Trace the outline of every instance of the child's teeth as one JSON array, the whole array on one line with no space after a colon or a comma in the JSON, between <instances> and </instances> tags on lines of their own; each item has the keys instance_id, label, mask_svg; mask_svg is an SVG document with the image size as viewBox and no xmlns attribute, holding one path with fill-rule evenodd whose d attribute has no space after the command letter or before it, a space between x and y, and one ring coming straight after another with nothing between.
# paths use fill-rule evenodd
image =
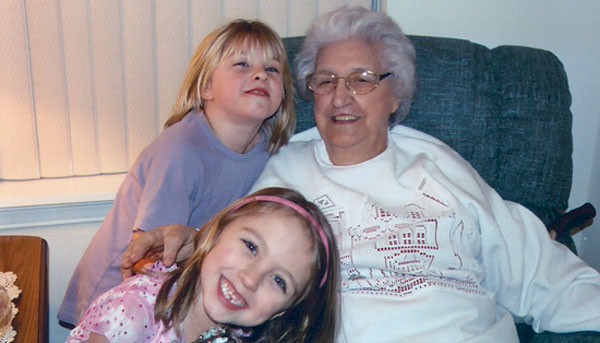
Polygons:
<instances>
[{"instance_id":1,"label":"child's teeth","mask_svg":"<svg viewBox=\"0 0 600 343\"><path fill-rule=\"evenodd\" d=\"M234 293L229 286L228 282L223 281L222 283L221 281L221 289L226 299L236 306L240 307L244 307L244 302L238 298L237 297Z\"/></svg>"}]
</instances>

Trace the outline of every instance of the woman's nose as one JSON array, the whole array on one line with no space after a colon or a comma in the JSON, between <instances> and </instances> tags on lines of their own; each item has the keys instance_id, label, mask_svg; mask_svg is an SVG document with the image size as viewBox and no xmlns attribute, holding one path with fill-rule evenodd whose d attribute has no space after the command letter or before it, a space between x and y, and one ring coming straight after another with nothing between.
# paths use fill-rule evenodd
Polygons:
<instances>
[{"instance_id":1,"label":"woman's nose","mask_svg":"<svg viewBox=\"0 0 600 343\"><path fill-rule=\"evenodd\" d=\"M352 96L353 96L352 92L348 87L346 83L346 78L338 78L336 87L333 91L333 99L332 99L334 107L342 107L346 105L353 99Z\"/></svg>"}]
</instances>

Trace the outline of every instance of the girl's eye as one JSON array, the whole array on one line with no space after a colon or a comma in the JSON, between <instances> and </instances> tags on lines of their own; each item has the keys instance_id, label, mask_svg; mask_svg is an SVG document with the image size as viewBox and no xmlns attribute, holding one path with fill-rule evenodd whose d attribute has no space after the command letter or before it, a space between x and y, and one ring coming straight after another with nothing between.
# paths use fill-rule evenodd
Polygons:
<instances>
[{"instance_id":1,"label":"girl's eye","mask_svg":"<svg viewBox=\"0 0 600 343\"><path fill-rule=\"evenodd\" d=\"M287 290L287 285L285 280L281 277L277 275L274 275L273 278L278 287L280 287L283 291L285 294Z\"/></svg>"},{"instance_id":2,"label":"girl's eye","mask_svg":"<svg viewBox=\"0 0 600 343\"><path fill-rule=\"evenodd\" d=\"M249 64L248 63L244 61L242 61L235 63L234 66L247 67L249 67Z\"/></svg>"},{"instance_id":3,"label":"girl's eye","mask_svg":"<svg viewBox=\"0 0 600 343\"><path fill-rule=\"evenodd\" d=\"M267 67L266 70L267 72L278 73L279 73L279 70L277 68L273 67Z\"/></svg>"},{"instance_id":4,"label":"girl's eye","mask_svg":"<svg viewBox=\"0 0 600 343\"><path fill-rule=\"evenodd\" d=\"M258 247L252 242L251 241L242 239L243 242L247 249L254 255L256 255L258 251Z\"/></svg>"}]
</instances>

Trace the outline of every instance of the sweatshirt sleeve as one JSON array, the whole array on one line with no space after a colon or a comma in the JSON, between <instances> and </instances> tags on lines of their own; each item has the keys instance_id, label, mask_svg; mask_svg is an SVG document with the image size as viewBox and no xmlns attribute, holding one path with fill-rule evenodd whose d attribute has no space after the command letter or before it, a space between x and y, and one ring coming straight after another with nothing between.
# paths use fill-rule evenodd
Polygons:
<instances>
[{"instance_id":1,"label":"sweatshirt sleeve","mask_svg":"<svg viewBox=\"0 0 600 343\"><path fill-rule=\"evenodd\" d=\"M486 270L486 275L483 282L484 286L495 291L498 303L509 310L513 315L532 325L535 331L570 332L575 331L600 330L600 276L597 271L587 265L563 245L551 240L543 223L530 211L517 203L501 200L497 194L490 190L489 201L493 217L480 216L481 225L493 228L493 230L485 230L482 236L482 260Z\"/></svg>"},{"instance_id":2,"label":"sweatshirt sleeve","mask_svg":"<svg viewBox=\"0 0 600 343\"><path fill-rule=\"evenodd\" d=\"M433 165L432 172L444 187L454 195L471 214L481 234L480 260L484 268L482 285L496 294L497 303L508 310L514 317L522 319L538 331L566 332L583 331L600 331L600 274L574 254L565 246L551 239L543 222L533 213L522 205L504 199L461 157L446 145L426 135L413 130L403 129L411 138L410 144L403 142L405 146L430 156Z\"/></svg>"}]
</instances>

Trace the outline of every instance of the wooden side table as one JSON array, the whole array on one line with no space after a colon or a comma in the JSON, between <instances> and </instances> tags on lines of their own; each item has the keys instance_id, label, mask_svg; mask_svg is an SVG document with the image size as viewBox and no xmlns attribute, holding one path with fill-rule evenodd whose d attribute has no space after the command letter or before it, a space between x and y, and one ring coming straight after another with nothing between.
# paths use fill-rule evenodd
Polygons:
<instances>
[{"instance_id":1,"label":"wooden side table","mask_svg":"<svg viewBox=\"0 0 600 343\"><path fill-rule=\"evenodd\" d=\"M48 246L46 241L40 237L28 236L0 236L0 271L5 272L11 271L17 275L16 286L23 291L14 302L19 311L12 323L16 332L15 343L48 342L48 314L49 310L48 287Z\"/></svg>"}]
</instances>

